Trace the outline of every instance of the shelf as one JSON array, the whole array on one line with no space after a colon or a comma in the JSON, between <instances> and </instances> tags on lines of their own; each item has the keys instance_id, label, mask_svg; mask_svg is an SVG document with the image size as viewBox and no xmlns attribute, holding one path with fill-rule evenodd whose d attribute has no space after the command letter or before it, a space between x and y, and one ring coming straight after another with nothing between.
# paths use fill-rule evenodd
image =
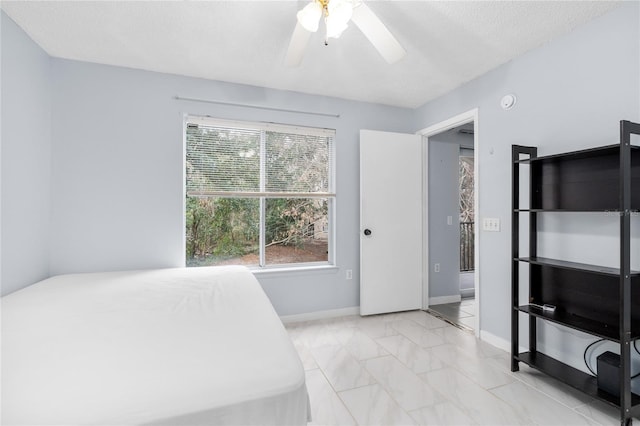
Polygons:
<instances>
[{"instance_id":1,"label":"shelf","mask_svg":"<svg viewBox=\"0 0 640 426\"><path fill-rule=\"evenodd\" d=\"M561 362L554 359L539 352L525 352L520 354L515 358L535 369L543 372L577 389L594 398L605 402L619 408L620 403L619 398L598 389L596 377L590 375ZM632 406L637 406L640 402L640 396L631 393Z\"/></svg>"},{"instance_id":2,"label":"shelf","mask_svg":"<svg viewBox=\"0 0 640 426\"><path fill-rule=\"evenodd\" d=\"M620 198L620 145L609 146L543 157L535 157L524 160L517 160L513 165L530 164L530 180L529 184L530 200L529 204L513 205L515 209L526 206L532 211L588 211L611 212L612 218L618 218L621 209ZM632 189L640 187L640 147L634 146L630 154L631 165L629 178ZM631 189L630 207L635 211L640 210L640 191Z\"/></svg>"},{"instance_id":3,"label":"shelf","mask_svg":"<svg viewBox=\"0 0 640 426\"><path fill-rule=\"evenodd\" d=\"M582 272L592 273L610 276L620 276L620 269L594 265L578 263L546 258L540 257L523 257L515 259L515 260L536 265L546 266L564 269L574 270ZM633 271L632 269L631 274L632 277L640 276L640 271Z\"/></svg>"},{"instance_id":4,"label":"shelf","mask_svg":"<svg viewBox=\"0 0 640 426\"><path fill-rule=\"evenodd\" d=\"M615 326L610 325L584 317L557 310L553 312L545 311L538 307L531 305L524 305L513 309L516 309L521 312L580 331L613 341L619 342L619 328ZM638 338L639 336L632 336L632 339Z\"/></svg>"},{"instance_id":5,"label":"shelf","mask_svg":"<svg viewBox=\"0 0 640 426\"><path fill-rule=\"evenodd\" d=\"M530 158L518 160L513 163L528 164L534 162L543 161L550 162L570 160L575 160L589 158L595 158L610 155L618 155L620 151L620 144L613 145L610 145L593 148L558 154ZM640 152L640 146L631 145L631 150Z\"/></svg>"},{"instance_id":6,"label":"shelf","mask_svg":"<svg viewBox=\"0 0 640 426\"><path fill-rule=\"evenodd\" d=\"M630 392L631 377L619 377L625 405L621 407L621 398L598 389L596 377L535 350L539 338L538 329L543 321L556 324L616 343L623 356L629 356L629 340L640 340L640 271L627 269L631 260L629 210L637 217L640 207L640 146L629 145L630 134L640 134L640 124L620 121L620 143L616 144L538 157L538 148L531 146L512 145L512 302L511 317L512 369L517 370L518 363L522 362L594 398L618 408L621 424L630 424L633 417L640 418L640 395ZM578 218L578 213L589 213L583 219L598 225L606 223L608 227L620 221L618 237L619 241L619 261L610 263L618 268L538 257L539 213L571 214L555 218L564 222ZM528 340L531 351L520 353L520 324L524 314L528 316L529 327ZM520 255L521 233L528 235L529 248L528 257ZM528 287L527 304L518 307L518 301L526 295L520 292ZM553 312L544 310L543 303L557 305ZM604 255L606 247L593 247ZM525 269L526 282L519 281ZM529 263L529 268L520 268L523 263ZM595 262L609 263L594 257Z\"/></svg>"}]
</instances>

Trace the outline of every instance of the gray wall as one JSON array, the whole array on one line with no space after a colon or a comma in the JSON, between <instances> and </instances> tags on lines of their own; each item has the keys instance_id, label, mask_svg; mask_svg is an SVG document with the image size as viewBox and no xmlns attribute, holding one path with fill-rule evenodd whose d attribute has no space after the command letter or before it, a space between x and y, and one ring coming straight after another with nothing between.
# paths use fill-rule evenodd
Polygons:
<instances>
[{"instance_id":1,"label":"gray wall","mask_svg":"<svg viewBox=\"0 0 640 426\"><path fill-rule=\"evenodd\" d=\"M184 262L183 187L183 118L185 114L208 115L220 118L274 122L336 129L337 185L337 270L316 272L264 273L257 276L280 315L287 315L359 306L359 169L359 129L367 129L406 132L412 129L412 110L300 94L59 59L53 59L53 158L52 185L53 197L51 274L181 266ZM296 110L317 111L340 114L340 118L334 118L174 100L175 95ZM354 270L353 280L345 280L345 269Z\"/></svg>"},{"instance_id":2,"label":"gray wall","mask_svg":"<svg viewBox=\"0 0 640 426\"><path fill-rule=\"evenodd\" d=\"M429 139L428 154L428 182L429 212L428 216L429 226L429 298L452 296L460 296L459 283L459 171L458 167L460 146L455 143L442 141L436 136ZM447 216L452 216L452 225L447 225ZM440 272L435 272L435 263L440 264Z\"/></svg>"},{"instance_id":3,"label":"gray wall","mask_svg":"<svg viewBox=\"0 0 640 426\"><path fill-rule=\"evenodd\" d=\"M464 133L460 133L460 129L465 128L473 128L473 123L468 123L455 128L436 135L430 137L430 140L436 140L442 142L446 142L456 144L460 146L465 148L474 149L474 138L472 134Z\"/></svg>"},{"instance_id":4,"label":"gray wall","mask_svg":"<svg viewBox=\"0 0 640 426\"><path fill-rule=\"evenodd\" d=\"M1 216L0 284L2 294L6 294L47 277L49 273L50 209L51 194L50 187L51 153L51 89L49 56L43 51L4 13L0 13L1 25L1 86L2 90L1 121Z\"/></svg>"},{"instance_id":5,"label":"gray wall","mask_svg":"<svg viewBox=\"0 0 640 426\"><path fill-rule=\"evenodd\" d=\"M429 231L428 236L430 262L429 271L429 298L440 297L460 297L459 273L460 269L459 244L460 240L459 201L459 165L460 147L474 148L474 135L459 133L459 128L455 128L448 131L430 137L428 149L429 153L428 162ZM447 226L447 216L452 216L452 224ZM435 272L435 263L440 263L440 272ZM434 302L443 303L437 300Z\"/></svg>"},{"instance_id":6,"label":"gray wall","mask_svg":"<svg viewBox=\"0 0 640 426\"><path fill-rule=\"evenodd\" d=\"M640 121L640 3L629 2L557 40L522 56L422 107L417 112L416 129L424 128L474 108L479 110L477 129L479 141L476 166L479 172L479 217L496 217L502 219L502 231L498 233L480 232L480 292L481 296L480 325L484 336L508 340L510 335L509 319L510 293L510 172L511 144L536 145L542 155L618 142L620 119ZM565 258L578 257L596 259L598 264L616 264L617 250L591 243L585 245L582 239L564 242L561 235L549 228L549 236L542 235L541 249L549 249L548 238L562 239L561 253ZM559 332L556 328L547 327L541 331L545 338L542 346L558 356L570 358L576 366L583 368L580 356L586 341L585 337ZM519 99L513 110L505 111L499 107L500 97L508 93L515 93ZM589 223L592 218L577 217L570 226L592 235L597 233ZM542 225L553 228L553 217ZM640 256L634 255L634 264L640 263ZM638 248L638 235L634 235L635 247ZM640 222L635 218L636 230Z\"/></svg>"}]
</instances>

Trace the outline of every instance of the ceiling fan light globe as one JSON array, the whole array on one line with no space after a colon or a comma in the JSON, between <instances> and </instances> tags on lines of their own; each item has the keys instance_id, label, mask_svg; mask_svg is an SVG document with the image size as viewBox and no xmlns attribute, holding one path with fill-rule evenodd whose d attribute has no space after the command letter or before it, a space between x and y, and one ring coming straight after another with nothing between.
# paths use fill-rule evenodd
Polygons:
<instances>
[{"instance_id":1,"label":"ceiling fan light globe","mask_svg":"<svg viewBox=\"0 0 640 426\"><path fill-rule=\"evenodd\" d=\"M326 23L327 29L327 34L326 34L328 38L339 38L342 34L348 27L347 23L336 22L328 19Z\"/></svg>"},{"instance_id":2,"label":"ceiling fan light globe","mask_svg":"<svg viewBox=\"0 0 640 426\"><path fill-rule=\"evenodd\" d=\"M342 0L331 0L328 4L328 18L346 26L346 25L351 18L353 13L353 7L351 2Z\"/></svg>"},{"instance_id":3,"label":"ceiling fan light globe","mask_svg":"<svg viewBox=\"0 0 640 426\"><path fill-rule=\"evenodd\" d=\"M301 10L297 13L297 17L298 21L302 27L306 30L310 32L317 32L322 13L322 7L317 1L313 1Z\"/></svg>"},{"instance_id":4,"label":"ceiling fan light globe","mask_svg":"<svg viewBox=\"0 0 640 426\"><path fill-rule=\"evenodd\" d=\"M328 15L325 21L327 29L327 38L339 38L343 32L347 29L347 24L351 18L353 11L353 7L351 1L341 0L330 0L327 6L328 10Z\"/></svg>"}]
</instances>

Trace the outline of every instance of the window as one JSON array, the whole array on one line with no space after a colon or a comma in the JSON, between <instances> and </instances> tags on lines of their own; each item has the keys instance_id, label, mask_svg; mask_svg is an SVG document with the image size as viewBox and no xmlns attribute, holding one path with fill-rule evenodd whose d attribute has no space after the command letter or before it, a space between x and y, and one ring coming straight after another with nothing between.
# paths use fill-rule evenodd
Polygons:
<instances>
[{"instance_id":1,"label":"window","mask_svg":"<svg viewBox=\"0 0 640 426\"><path fill-rule=\"evenodd\" d=\"M240 264L261 267L317 263L332 264L333 216L335 194L333 177L334 157L333 143L335 131L331 130L260 123L233 122L188 116L186 126L186 201L185 205L186 239L186 265L193 266Z\"/></svg>"}]
</instances>

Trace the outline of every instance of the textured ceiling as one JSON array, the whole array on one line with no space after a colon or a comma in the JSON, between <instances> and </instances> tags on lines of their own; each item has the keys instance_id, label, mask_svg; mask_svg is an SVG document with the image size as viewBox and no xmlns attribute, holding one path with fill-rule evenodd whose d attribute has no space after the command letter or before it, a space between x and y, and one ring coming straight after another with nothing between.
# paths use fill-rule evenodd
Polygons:
<instances>
[{"instance_id":1,"label":"textured ceiling","mask_svg":"<svg viewBox=\"0 0 640 426\"><path fill-rule=\"evenodd\" d=\"M1 8L51 56L301 92L406 107L417 107L506 62L569 31L617 6L617 1L367 1L369 7L377 14L408 52L397 64L387 64L360 31L353 24L337 39L324 47L322 33L314 33L301 65L297 68L285 68L284 59L297 13L308 2L298 1L1 1Z\"/></svg>"}]
</instances>

